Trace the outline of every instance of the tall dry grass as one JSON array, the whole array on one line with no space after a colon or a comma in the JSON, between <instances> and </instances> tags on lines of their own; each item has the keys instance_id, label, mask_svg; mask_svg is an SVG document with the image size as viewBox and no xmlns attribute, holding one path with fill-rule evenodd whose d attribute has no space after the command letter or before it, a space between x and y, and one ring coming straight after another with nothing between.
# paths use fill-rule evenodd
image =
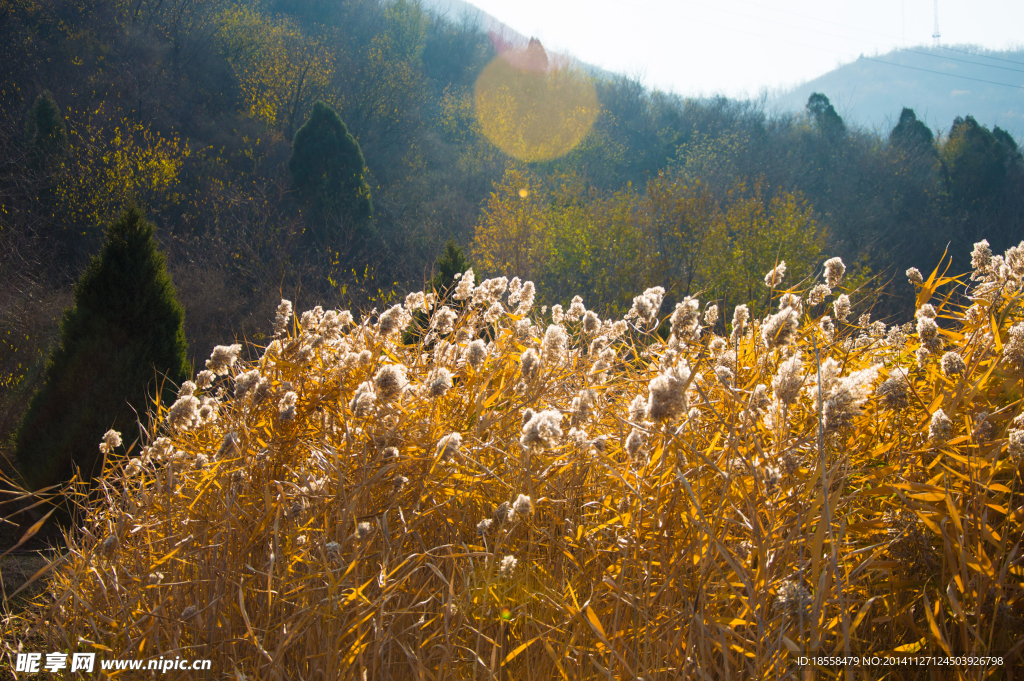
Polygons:
<instances>
[{"instance_id":1,"label":"tall dry grass","mask_svg":"<svg viewBox=\"0 0 1024 681\"><path fill-rule=\"evenodd\" d=\"M465 277L454 301L439 301L415 344L403 344L403 333L424 298L350 322L347 313L311 311L294 320L287 305L278 309L277 338L252 365L233 360L239 349L217 348L207 372L154 414L153 436L140 456L111 463L81 529L67 535L68 550L34 609L5 619L2 648L9 661L19 641L45 639L48 649L98 652L101 656L213 658L213 679L359 679L806 678L796 658L812 654L1001 655L1005 663L930 670L916 666L857 671L858 678L1006 678L1024 649L1021 472L1024 326L1020 325L1024 244L1001 259L976 250L973 278L932 275L918 286L917 326L830 320L841 285L830 268L831 289L798 301L794 291L772 291L783 309L760 322L735 314L730 337L715 336L714 312L688 298L672 312L667 340L655 333L662 291L639 295L627 320L603 322L576 305L538 326L531 293Z\"/></svg>"}]
</instances>

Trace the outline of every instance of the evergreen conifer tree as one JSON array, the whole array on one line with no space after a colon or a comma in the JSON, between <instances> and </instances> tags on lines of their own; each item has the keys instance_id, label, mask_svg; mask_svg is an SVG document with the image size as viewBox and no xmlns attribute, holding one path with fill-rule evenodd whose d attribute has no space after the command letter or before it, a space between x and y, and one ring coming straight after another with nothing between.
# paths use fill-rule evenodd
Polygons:
<instances>
[{"instance_id":1,"label":"evergreen conifer tree","mask_svg":"<svg viewBox=\"0 0 1024 681\"><path fill-rule=\"evenodd\" d=\"M821 133L830 140L834 141L843 137L846 132L846 127L844 122L830 102L827 96L821 93L813 93L808 100L806 108L813 117Z\"/></svg>"},{"instance_id":2,"label":"evergreen conifer tree","mask_svg":"<svg viewBox=\"0 0 1024 681\"><path fill-rule=\"evenodd\" d=\"M317 101L314 106L310 117L295 134L289 165L294 187L300 197L314 212L314 219L340 223L348 235L367 230L373 210L370 189L365 179L366 164L358 143L333 109L322 101Z\"/></svg>"},{"instance_id":3,"label":"evergreen conifer tree","mask_svg":"<svg viewBox=\"0 0 1024 681\"><path fill-rule=\"evenodd\" d=\"M463 251L454 240L450 239L447 243L445 250L438 258L436 262L437 271L431 281L431 285L441 299L447 298L448 294L455 285L455 275L463 273L472 266L465 256Z\"/></svg>"},{"instance_id":4,"label":"evergreen conifer tree","mask_svg":"<svg viewBox=\"0 0 1024 681\"><path fill-rule=\"evenodd\" d=\"M928 126L918 119L913 109L904 107L902 111L898 122L891 132L889 138L890 144L910 150L925 151L932 154L936 153L933 146L934 136Z\"/></svg>"},{"instance_id":5,"label":"evergreen conifer tree","mask_svg":"<svg viewBox=\"0 0 1024 681\"><path fill-rule=\"evenodd\" d=\"M103 461L98 445L108 428L121 431L126 449L138 436L137 415L145 414L152 396L161 385L167 393L162 399L173 398L169 385L179 383L187 377L186 344L183 328L184 314L154 237L154 229L137 208L130 208L107 229L107 240L100 254L94 257L75 287L73 308L66 310L62 320L60 344L50 356L43 385L33 397L17 434L16 464L25 488L35 490L71 479L75 473L88 482L102 471Z\"/></svg>"},{"instance_id":6,"label":"evergreen conifer tree","mask_svg":"<svg viewBox=\"0 0 1024 681\"><path fill-rule=\"evenodd\" d=\"M1005 146L998 137L971 116L964 118L956 117L943 149L943 159L948 169L952 197L964 208L979 207L991 202L1002 192L1006 181L1008 168L1007 162L1013 151Z\"/></svg>"},{"instance_id":7,"label":"evergreen conifer tree","mask_svg":"<svg viewBox=\"0 0 1024 681\"><path fill-rule=\"evenodd\" d=\"M447 243L444 252L436 259L435 267L437 271L433 276L427 290L433 289L440 301L449 306L461 310L466 301L452 301L449 295L456 285L455 275L463 273L471 267L463 251L454 240L450 239ZM413 319L410 329L403 334L403 343L408 344L414 344L421 338L426 331L429 318L428 314L421 310L413 314Z\"/></svg>"},{"instance_id":8,"label":"evergreen conifer tree","mask_svg":"<svg viewBox=\"0 0 1024 681\"><path fill-rule=\"evenodd\" d=\"M64 121L56 102L50 92L45 91L38 96L29 112L26 127L27 137L34 151L42 157L47 157L64 148L67 143L67 134Z\"/></svg>"}]
</instances>

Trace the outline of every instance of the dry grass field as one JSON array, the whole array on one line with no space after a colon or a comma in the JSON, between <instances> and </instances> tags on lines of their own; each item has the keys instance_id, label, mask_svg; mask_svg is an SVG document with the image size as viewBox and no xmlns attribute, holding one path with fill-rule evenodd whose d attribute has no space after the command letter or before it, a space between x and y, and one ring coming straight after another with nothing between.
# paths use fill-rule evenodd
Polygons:
<instances>
[{"instance_id":1,"label":"dry grass field","mask_svg":"<svg viewBox=\"0 0 1024 681\"><path fill-rule=\"evenodd\" d=\"M895 326L852 315L837 259L790 289L797 277L778 268L765 277L773 311L757 320L742 306L726 313L689 297L665 312L660 288L638 295L626 319L602 320L576 300L567 309L535 310L532 283L464 277L450 301L415 292L401 305L361 316L316 309L297 315L282 301L271 342L251 364L237 359L241 346L221 346L175 401L151 414L150 441L109 462L101 487L31 607L6 612L0 655L9 664L19 644L121 657L211 658L213 679L693 679L844 678L837 668L805 669L797 658L810 655L995 656L1004 660L977 666L858 668L845 678L928 679L1020 678L1024 645L1024 524L1022 380L1024 376L1024 245L994 257L984 242L975 248L972 273L957 277L907 271L919 302L916 321ZM101 447L122 454L128 445L110 432Z\"/></svg>"}]
</instances>

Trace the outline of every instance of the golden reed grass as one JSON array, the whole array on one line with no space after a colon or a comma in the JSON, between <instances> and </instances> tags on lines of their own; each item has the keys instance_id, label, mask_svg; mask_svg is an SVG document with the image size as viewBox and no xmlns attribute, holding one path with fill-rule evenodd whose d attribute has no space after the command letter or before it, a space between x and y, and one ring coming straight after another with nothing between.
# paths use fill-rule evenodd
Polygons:
<instances>
[{"instance_id":1,"label":"golden reed grass","mask_svg":"<svg viewBox=\"0 0 1024 681\"><path fill-rule=\"evenodd\" d=\"M843 275L833 260L808 305L772 278L773 293L785 308L758 322L740 308L727 338L701 326L697 300L685 299L656 334L663 290L645 291L625 320L603 322L577 302L552 325L538 326L531 285L466 277L449 302L411 293L405 305L354 321L349 314L315 309L293 319L290 303L278 309L277 336L256 362L235 361L238 347L219 347L207 370L183 388L177 404L155 409L151 440L136 457L111 458L98 496L84 509L85 526L67 535L67 554L32 607L4 619L3 653L9 662L20 644L129 657L212 658L214 679L720 679L809 678L797 658L813 654L1003 655L1005 664L925 671L913 666L855 672L859 678L1003 678L1024 649L1021 479L1024 342L1021 307L1024 247L993 257L981 243L969 278L932 275L917 282L917 325L829 319Z\"/></svg>"}]
</instances>

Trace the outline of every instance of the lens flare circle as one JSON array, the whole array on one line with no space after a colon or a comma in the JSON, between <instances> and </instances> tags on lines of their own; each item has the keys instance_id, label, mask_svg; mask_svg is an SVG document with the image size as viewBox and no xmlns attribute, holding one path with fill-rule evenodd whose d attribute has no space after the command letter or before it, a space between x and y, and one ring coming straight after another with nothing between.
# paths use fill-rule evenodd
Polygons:
<instances>
[{"instance_id":1,"label":"lens flare circle","mask_svg":"<svg viewBox=\"0 0 1024 681\"><path fill-rule=\"evenodd\" d=\"M545 161L564 156L579 144L589 132L599 112L597 95L591 79L577 68L548 68L546 57L539 61L529 49L507 51L495 57L481 73L475 84L475 112L482 131L493 144L512 157L527 162Z\"/></svg>"}]
</instances>

